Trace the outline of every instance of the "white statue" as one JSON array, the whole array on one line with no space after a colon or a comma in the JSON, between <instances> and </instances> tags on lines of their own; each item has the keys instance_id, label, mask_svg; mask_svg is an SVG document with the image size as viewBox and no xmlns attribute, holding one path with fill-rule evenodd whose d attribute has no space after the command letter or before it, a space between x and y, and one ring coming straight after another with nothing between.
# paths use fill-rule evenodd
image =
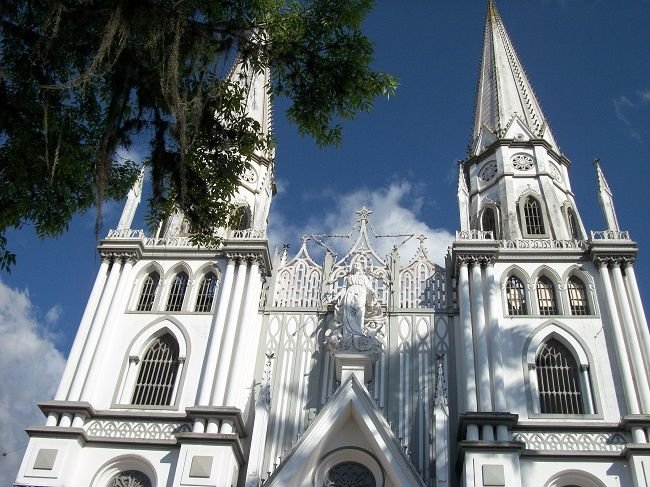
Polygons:
<instances>
[{"instance_id":1,"label":"white statue","mask_svg":"<svg viewBox=\"0 0 650 487\"><path fill-rule=\"evenodd\" d=\"M335 326L333 333L327 337L330 348L340 350L354 349L360 351L381 350L381 343L376 337L384 322L382 310L372 286L369 278L364 271L360 262L353 264L351 271L345 278L345 287L340 290L334 300L335 308L334 318Z\"/></svg>"}]
</instances>

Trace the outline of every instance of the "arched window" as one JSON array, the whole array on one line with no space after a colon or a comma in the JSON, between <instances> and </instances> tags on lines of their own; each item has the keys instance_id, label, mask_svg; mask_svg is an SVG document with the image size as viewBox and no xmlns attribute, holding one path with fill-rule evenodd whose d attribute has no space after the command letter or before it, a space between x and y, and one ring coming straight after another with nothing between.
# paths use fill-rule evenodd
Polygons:
<instances>
[{"instance_id":1,"label":"arched window","mask_svg":"<svg viewBox=\"0 0 650 487\"><path fill-rule=\"evenodd\" d=\"M567 222L570 236L572 239L579 240L581 237L576 215L572 208L567 208L566 214L567 216Z\"/></svg>"},{"instance_id":2,"label":"arched window","mask_svg":"<svg viewBox=\"0 0 650 487\"><path fill-rule=\"evenodd\" d=\"M549 278L545 276L541 276L537 281L537 286L536 286L538 305L540 315L554 315L558 314L555 291L554 285Z\"/></svg>"},{"instance_id":3,"label":"arched window","mask_svg":"<svg viewBox=\"0 0 650 487\"><path fill-rule=\"evenodd\" d=\"M136 309L138 311L151 311L153 306L158 286L160 279L160 275L155 270L147 275L144 281Z\"/></svg>"},{"instance_id":4,"label":"arched window","mask_svg":"<svg viewBox=\"0 0 650 487\"><path fill-rule=\"evenodd\" d=\"M180 272L175 277L172 283L168 298L166 310L169 311L181 311L184 298L188 282L188 275L184 272Z\"/></svg>"},{"instance_id":5,"label":"arched window","mask_svg":"<svg viewBox=\"0 0 650 487\"><path fill-rule=\"evenodd\" d=\"M541 236L546 234L543 218L541 205L538 200L531 196L528 196L524 202L523 207L523 216L525 231L528 236L535 236L539 235Z\"/></svg>"},{"instance_id":6,"label":"arched window","mask_svg":"<svg viewBox=\"0 0 650 487\"><path fill-rule=\"evenodd\" d=\"M585 285L577 276L571 276L568 281L567 288L568 292L570 309L572 315L586 315L590 314L589 306L587 298L587 293Z\"/></svg>"},{"instance_id":7,"label":"arched window","mask_svg":"<svg viewBox=\"0 0 650 487\"><path fill-rule=\"evenodd\" d=\"M540 407L541 413L566 414L584 414L582 394L580 388L580 378L576 360L568 349L556 339L552 338L542 344L537 354L535 363L536 367Z\"/></svg>"},{"instance_id":8,"label":"arched window","mask_svg":"<svg viewBox=\"0 0 650 487\"><path fill-rule=\"evenodd\" d=\"M155 339L147 349L141 361L137 379L131 403L135 405L156 406L166 406L171 404L179 365L179 348L175 338L168 333Z\"/></svg>"},{"instance_id":9,"label":"arched window","mask_svg":"<svg viewBox=\"0 0 650 487\"><path fill-rule=\"evenodd\" d=\"M217 276L212 272L205 275L201 282L198 292L195 308L195 312L207 312L211 311L218 283Z\"/></svg>"},{"instance_id":10,"label":"arched window","mask_svg":"<svg viewBox=\"0 0 650 487\"><path fill-rule=\"evenodd\" d=\"M375 487L377 484L374 475L367 467L360 463L349 461L340 463L334 466L328 471L323 487Z\"/></svg>"},{"instance_id":11,"label":"arched window","mask_svg":"<svg viewBox=\"0 0 650 487\"><path fill-rule=\"evenodd\" d=\"M152 487L151 480L144 474L136 470L131 470L119 473L110 480L108 487Z\"/></svg>"},{"instance_id":12,"label":"arched window","mask_svg":"<svg viewBox=\"0 0 650 487\"><path fill-rule=\"evenodd\" d=\"M247 205L243 205L235 208L231 214L229 222L231 229L236 230L245 230L250 228L250 211Z\"/></svg>"},{"instance_id":13,"label":"arched window","mask_svg":"<svg viewBox=\"0 0 650 487\"><path fill-rule=\"evenodd\" d=\"M486 207L483 211L481 219L481 225L483 231L491 231L494 239L498 239L497 225L496 220L495 209L491 207Z\"/></svg>"},{"instance_id":14,"label":"arched window","mask_svg":"<svg viewBox=\"0 0 650 487\"><path fill-rule=\"evenodd\" d=\"M506 285L506 296L508 312L509 315L527 315L527 311L525 289L523 282L518 277L511 275L508 279Z\"/></svg>"}]
</instances>

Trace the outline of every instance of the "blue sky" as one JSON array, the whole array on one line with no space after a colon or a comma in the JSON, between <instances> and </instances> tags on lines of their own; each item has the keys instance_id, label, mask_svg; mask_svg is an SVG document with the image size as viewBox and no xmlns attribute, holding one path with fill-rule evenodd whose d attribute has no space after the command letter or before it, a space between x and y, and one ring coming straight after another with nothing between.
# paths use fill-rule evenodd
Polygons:
<instances>
[{"instance_id":1,"label":"blue sky","mask_svg":"<svg viewBox=\"0 0 650 487\"><path fill-rule=\"evenodd\" d=\"M470 134L486 3L481 0L421 0L399 1L379 0L367 23L367 32L376 43L376 66L399 77L400 87L391 100L377 100L374 109L346 125L343 144L338 148L319 149L286 123L280 110L276 111L277 173L279 192L272 205L271 221L272 239L279 241L290 239L295 252L301 233L351 227L354 208L362 204L379 208L373 222L379 231L395 232L395 220L404 222L408 231L427 232L431 242L442 239L457 230L456 161L464 158ZM497 5L562 151L573 163L570 172L579 211L588 230L602 230L604 225L596 195L593 159L599 157L614 193L620 225L638 242L641 251L635 266L646 308L650 307L650 236L648 188L650 169L650 0L498 0ZM75 218L68 233L58 239L38 240L29 227L8 235L10 248L18 254L18 263L10 275L0 276L7 287L2 292L25 296L30 302L29 314L35 336L43 338L66 356L99 265L93 233L94 213ZM122 203L108 205L103 233L116 224Z\"/></svg>"}]
</instances>

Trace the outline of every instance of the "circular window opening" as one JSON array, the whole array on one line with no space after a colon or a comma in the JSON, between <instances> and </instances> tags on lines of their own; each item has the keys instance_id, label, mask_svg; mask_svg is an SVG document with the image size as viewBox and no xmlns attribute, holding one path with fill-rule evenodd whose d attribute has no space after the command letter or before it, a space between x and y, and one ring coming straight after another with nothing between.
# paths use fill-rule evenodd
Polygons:
<instances>
[{"instance_id":1,"label":"circular window opening","mask_svg":"<svg viewBox=\"0 0 650 487\"><path fill-rule=\"evenodd\" d=\"M151 487L152 485L150 479L146 475L141 472L134 470L123 472L116 475L112 478L107 487Z\"/></svg>"},{"instance_id":2,"label":"circular window opening","mask_svg":"<svg viewBox=\"0 0 650 487\"><path fill-rule=\"evenodd\" d=\"M365 466L356 462L344 462L336 465L328 471L323 487L376 487L376 480L372 472Z\"/></svg>"}]
</instances>

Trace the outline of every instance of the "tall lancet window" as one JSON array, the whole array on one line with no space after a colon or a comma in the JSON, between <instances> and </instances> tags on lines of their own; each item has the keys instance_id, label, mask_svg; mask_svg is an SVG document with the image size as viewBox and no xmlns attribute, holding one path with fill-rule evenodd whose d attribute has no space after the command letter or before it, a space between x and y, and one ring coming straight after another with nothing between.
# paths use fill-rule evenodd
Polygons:
<instances>
[{"instance_id":1,"label":"tall lancet window","mask_svg":"<svg viewBox=\"0 0 650 487\"><path fill-rule=\"evenodd\" d=\"M506 285L506 296L508 312L509 315L527 315L527 310L525 288L523 282L518 277L511 275L508 279Z\"/></svg>"},{"instance_id":2,"label":"tall lancet window","mask_svg":"<svg viewBox=\"0 0 650 487\"><path fill-rule=\"evenodd\" d=\"M578 224L576 215L572 208L567 208L566 215L567 213L567 220L569 232L572 239L578 240L581 238Z\"/></svg>"},{"instance_id":3,"label":"tall lancet window","mask_svg":"<svg viewBox=\"0 0 650 487\"><path fill-rule=\"evenodd\" d=\"M586 315L590 314L589 305L587 297L587 291L584 283L577 276L573 276L568 279L567 287L569 299L569 304L572 315Z\"/></svg>"},{"instance_id":4,"label":"tall lancet window","mask_svg":"<svg viewBox=\"0 0 650 487\"><path fill-rule=\"evenodd\" d=\"M169 311L181 311L188 282L188 275L184 272L180 272L175 277L172 283L168 298L166 310Z\"/></svg>"},{"instance_id":5,"label":"tall lancet window","mask_svg":"<svg viewBox=\"0 0 650 487\"><path fill-rule=\"evenodd\" d=\"M160 275L155 270L147 275L144 281L139 299L136 308L137 311L151 311L153 306L156 295L156 293L160 279Z\"/></svg>"},{"instance_id":6,"label":"tall lancet window","mask_svg":"<svg viewBox=\"0 0 650 487\"><path fill-rule=\"evenodd\" d=\"M538 200L531 196L528 196L523 205L523 215L526 234L529 236L545 235L546 232L544 224L541 205Z\"/></svg>"},{"instance_id":7,"label":"tall lancet window","mask_svg":"<svg viewBox=\"0 0 650 487\"><path fill-rule=\"evenodd\" d=\"M486 207L483 211L481 219L482 229L484 231L491 231L493 238L498 239L498 235L496 226L496 220L495 209L491 207Z\"/></svg>"},{"instance_id":8,"label":"tall lancet window","mask_svg":"<svg viewBox=\"0 0 650 487\"><path fill-rule=\"evenodd\" d=\"M135 405L154 406L166 406L171 404L174 392L179 363L179 348L175 339L169 334L164 334L154 340L146 351L141 361L138 376L131 403Z\"/></svg>"},{"instance_id":9,"label":"tall lancet window","mask_svg":"<svg viewBox=\"0 0 650 487\"><path fill-rule=\"evenodd\" d=\"M584 412L579 373L576 361L571 352L556 339L550 339L541 345L536 357L536 367L541 413L554 414L583 414Z\"/></svg>"},{"instance_id":10,"label":"tall lancet window","mask_svg":"<svg viewBox=\"0 0 650 487\"><path fill-rule=\"evenodd\" d=\"M549 278L543 276L538 279L536 288L539 312L540 315L554 315L558 314L556 302L555 289L553 284Z\"/></svg>"},{"instance_id":11,"label":"tall lancet window","mask_svg":"<svg viewBox=\"0 0 650 487\"><path fill-rule=\"evenodd\" d=\"M198 293L195 308L195 312L207 312L211 311L218 284L217 276L212 271L204 276L201 282Z\"/></svg>"}]
</instances>

